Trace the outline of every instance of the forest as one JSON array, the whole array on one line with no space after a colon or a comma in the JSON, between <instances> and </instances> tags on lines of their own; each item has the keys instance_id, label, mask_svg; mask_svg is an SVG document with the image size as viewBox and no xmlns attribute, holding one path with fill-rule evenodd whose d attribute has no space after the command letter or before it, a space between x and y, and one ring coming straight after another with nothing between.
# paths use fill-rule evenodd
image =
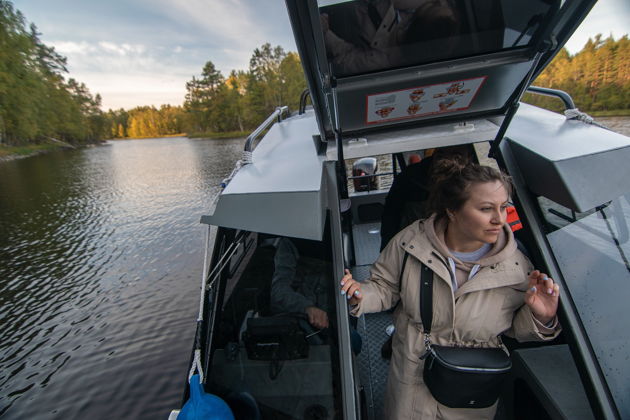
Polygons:
<instances>
[{"instance_id":1,"label":"forest","mask_svg":"<svg viewBox=\"0 0 630 420\"><path fill-rule=\"evenodd\" d=\"M109 129L108 138L128 138L151 137L184 133L190 136L232 134L238 137L258 126L277 106L288 105L291 110L297 109L300 94L306 85L299 57L295 52L285 52L280 46L272 47L268 42L253 51L248 71L233 70L226 78L210 60L202 68L200 76L194 76L186 84L186 96L182 106L137 107L128 111L121 109L105 113Z\"/></svg>"},{"instance_id":2,"label":"forest","mask_svg":"<svg viewBox=\"0 0 630 420\"><path fill-rule=\"evenodd\" d=\"M618 114L629 115L630 107L630 41L627 34L615 41L611 36L602 40L602 35L598 33L594 38L589 39L581 51L572 56L565 48L561 49L550 64L534 81L534 85L562 90L569 93L579 109L588 113L601 114L615 114L616 110ZM557 111L563 110L562 103L556 99L529 94L523 99L530 103Z\"/></svg>"},{"instance_id":3,"label":"forest","mask_svg":"<svg viewBox=\"0 0 630 420\"><path fill-rule=\"evenodd\" d=\"M0 0L0 145L31 145L55 140L75 145L99 142L104 139L154 137L184 134L191 136L227 137L244 135L260 124L277 106L288 105L291 111L297 109L300 94L306 85L299 57L296 52L287 52L281 47L266 43L253 51L247 70L232 70L227 76L222 74L211 61L206 62L199 74L185 83L186 95L182 105L142 106L127 110L122 109L102 111L100 94L93 95L83 83L67 77L67 59L41 41L41 33L7 0ZM571 94L580 110L587 112L630 115L630 41L627 34L617 40L597 35L590 39L581 51L572 56L564 47L535 81L535 85L564 90ZM525 101L559 111L562 103L552 98L526 95Z\"/></svg>"},{"instance_id":4,"label":"forest","mask_svg":"<svg viewBox=\"0 0 630 420\"><path fill-rule=\"evenodd\" d=\"M65 79L67 59L41 41L41 35L34 24L28 24L22 13L14 9L10 1L0 0L0 143L15 145L39 142L50 139L54 139L74 144L90 143L102 138L108 123L101 109L101 97L90 93L86 85L71 78Z\"/></svg>"}]
</instances>

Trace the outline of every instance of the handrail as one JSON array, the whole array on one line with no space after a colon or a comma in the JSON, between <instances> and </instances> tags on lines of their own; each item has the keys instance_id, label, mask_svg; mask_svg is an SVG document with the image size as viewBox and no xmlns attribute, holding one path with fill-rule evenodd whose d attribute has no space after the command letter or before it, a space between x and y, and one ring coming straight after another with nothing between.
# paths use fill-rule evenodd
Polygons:
<instances>
[{"instance_id":1,"label":"handrail","mask_svg":"<svg viewBox=\"0 0 630 420\"><path fill-rule=\"evenodd\" d=\"M570 95L566 92L560 90L542 87L535 86L531 86L526 90L532 93L548 96L556 97L562 100L565 105L565 109L575 109L576 107L574 102Z\"/></svg>"},{"instance_id":2,"label":"handrail","mask_svg":"<svg viewBox=\"0 0 630 420\"><path fill-rule=\"evenodd\" d=\"M288 106L284 106L280 107L277 107L273 113L259 126L247 137L244 149L245 152L252 152L252 145L255 139L266 129L273 123L276 118L278 122L282 122L282 115L284 112L288 112Z\"/></svg>"},{"instance_id":3,"label":"handrail","mask_svg":"<svg viewBox=\"0 0 630 420\"><path fill-rule=\"evenodd\" d=\"M564 114L568 120L578 120L588 124L591 124L607 130L611 129L595 121L592 117L578 109L577 108L570 95L566 92L559 90L548 88L534 86L530 86L527 90L533 93L540 94L540 95L556 97L562 100L565 106Z\"/></svg>"},{"instance_id":4,"label":"handrail","mask_svg":"<svg viewBox=\"0 0 630 420\"><path fill-rule=\"evenodd\" d=\"M300 96L299 107L298 115L299 114L300 115L305 113L306 105L306 101L309 96L310 98L310 92L308 88L304 89Z\"/></svg>"}]
</instances>

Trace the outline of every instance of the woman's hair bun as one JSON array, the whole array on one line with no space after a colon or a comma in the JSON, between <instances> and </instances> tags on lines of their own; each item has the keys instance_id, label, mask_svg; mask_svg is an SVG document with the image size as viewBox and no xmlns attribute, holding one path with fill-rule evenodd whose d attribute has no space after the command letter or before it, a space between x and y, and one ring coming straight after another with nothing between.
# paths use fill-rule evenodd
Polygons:
<instances>
[{"instance_id":1,"label":"woman's hair bun","mask_svg":"<svg viewBox=\"0 0 630 420\"><path fill-rule=\"evenodd\" d=\"M470 165L463 157L459 157L455 155L455 156L440 159L432 164L431 178L436 185L446 181L452 177L461 174L462 170L468 165Z\"/></svg>"}]
</instances>

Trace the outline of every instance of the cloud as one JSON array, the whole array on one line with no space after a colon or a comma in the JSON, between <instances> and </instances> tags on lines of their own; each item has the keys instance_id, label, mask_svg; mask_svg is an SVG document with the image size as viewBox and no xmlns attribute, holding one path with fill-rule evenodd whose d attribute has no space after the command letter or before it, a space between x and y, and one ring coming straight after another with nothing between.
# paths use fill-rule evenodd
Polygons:
<instances>
[{"instance_id":1,"label":"cloud","mask_svg":"<svg viewBox=\"0 0 630 420\"><path fill-rule=\"evenodd\" d=\"M73 76L87 85L92 94L100 93L102 97L102 109L130 108L138 106L151 105L158 106L162 104L182 105L184 100L187 77L183 75L175 75L168 73L156 71L149 71L145 70L132 72L122 71L102 73L90 72L83 73L78 71L73 72Z\"/></svg>"},{"instance_id":2,"label":"cloud","mask_svg":"<svg viewBox=\"0 0 630 420\"><path fill-rule=\"evenodd\" d=\"M284 5L282 1L238 0L137 0L132 2L121 0L112 0L105 2L87 2L80 0L60 0L56 3L45 0L15 0L16 6L24 12L28 20L37 23L45 43L53 46L68 59L69 76L85 83L92 93L101 93L105 110L111 105L108 97L121 99L126 91L131 99L119 104L111 103L112 108L142 105L135 102L150 92L159 92L152 96L145 96L147 104L156 103L160 91L165 95L178 89L181 93L176 103L181 105L186 81L199 74L207 61L211 60L226 77L232 69L247 70L252 51L266 42L282 46L286 49L295 49ZM173 100L174 96L168 96L168 102Z\"/></svg>"},{"instance_id":3,"label":"cloud","mask_svg":"<svg viewBox=\"0 0 630 420\"><path fill-rule=\"evenodd\" d=\"M102 109L106 111L110 109L114 110L123 108L128 110L140 106L149 106L153 105L157 108L164 104L179 105L183 104L185 92L157 91L130 94L128 91L108 91L106 96L103 96Z\"/></svg>"},{"instance_id":4,"label":"cloud","mask_svg":"<svg viewBox=\"0 0 630 420\"><path fill-rule=\"evenodd\" d=\"M206 61L211 60L224 75L233 70L247 70L253 51L267 41L275 45L281 44L285 49L295 49L294 43L284 4L278 1L228 0L217 1L197 0L151 0L152 12L170 20L171 31L175 27L182 28L177 34L179 45L194 46L194 50L199 58L199 71Z\"/></svg>"},{"instance_id":5,"label":"cloud","mask_svg":"<svg viewBox=\"0 0 630 420\"><path fill-rule=\"evenodd\" d=\"M154 13L160 13L167 19L174 21L189 28L187 32L208 45L229 45L237 48L241 47L248 48L257 40L264 39L265 35L260 22L256 20L255 9L251 5L239 0L226 0L210 2L206 0L154 0L150 2Z\"/></svg>"},{"instance_id":6,"label":"cloud","mask_svg":"<svg viewBox=\"0 0 630 420\"><path fill-rule=\"evenodd\" d=\"M69 77L72 77L86 84L92 94L100 93L103 99L103 109L124 107L129 108L142 105L157 105L168 103L181 106L184 99L186 81L199 71L194 63L188 63L181 59L182 47L170 49L159 46L147 46L142 44L120 43L109 41L87 42L56 41L49 43L68 58Z\"/></svg>"},{"instance_id":7,"label":"cloud","mask_svg":"<svg viewBox=\"0 0 630 420\"><path fill-rule=\"evenodd\" d=\"M98 43L99 47L104 51L109 53L113 53L117 55L123 56L137 54L143 54L146 50L145 46L140 44L132 45L126 43L120 44L109 42L102 41Z\"/></svg>"},{"instance_id":8,"label":"cloud","mask_svg":"<svg viewBox=\"0 0 630 420\"><path fill-rule=\"evenodd\" d=\"M96 51L95 47L84 41L80 42L66 41L60 41L56 42L50 43L56 50L58 52L65 55L69 55L74 54L79 55L83 55Z\"/></svg>"},{"instance_id":9,"label":"cloud","mask_svg":"<svg viewBox=\"0 0 630 420\"><path fill-rule=\"evenodd\" d=\"M630 28L627 21L630 21L630 6L626 0L610 0L597 2L582 23L565 45L570 53L574 54L580 51L589 39L600 33L606 38L611 34L616 40L629 32Z\"/></svg>"}]
</instances>

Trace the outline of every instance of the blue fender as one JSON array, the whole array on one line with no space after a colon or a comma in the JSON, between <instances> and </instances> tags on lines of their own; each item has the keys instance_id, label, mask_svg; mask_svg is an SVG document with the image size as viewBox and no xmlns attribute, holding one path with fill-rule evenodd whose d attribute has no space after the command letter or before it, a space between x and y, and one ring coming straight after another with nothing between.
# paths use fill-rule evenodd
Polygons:
<instances>
[{"instance_id":1,"label":"blue fender","mask_svg":"<svg viewBox=\"0 0 630 420\"><path fill-rule=\"evenodd\" d=\"M199 375L193 375L189 381L190 391L190 395L189 399L184 405L176 420L234 420L234 416L230 408L222 399L214 395L206 393L200 381Z\"/></svg>"}]
</instances>

